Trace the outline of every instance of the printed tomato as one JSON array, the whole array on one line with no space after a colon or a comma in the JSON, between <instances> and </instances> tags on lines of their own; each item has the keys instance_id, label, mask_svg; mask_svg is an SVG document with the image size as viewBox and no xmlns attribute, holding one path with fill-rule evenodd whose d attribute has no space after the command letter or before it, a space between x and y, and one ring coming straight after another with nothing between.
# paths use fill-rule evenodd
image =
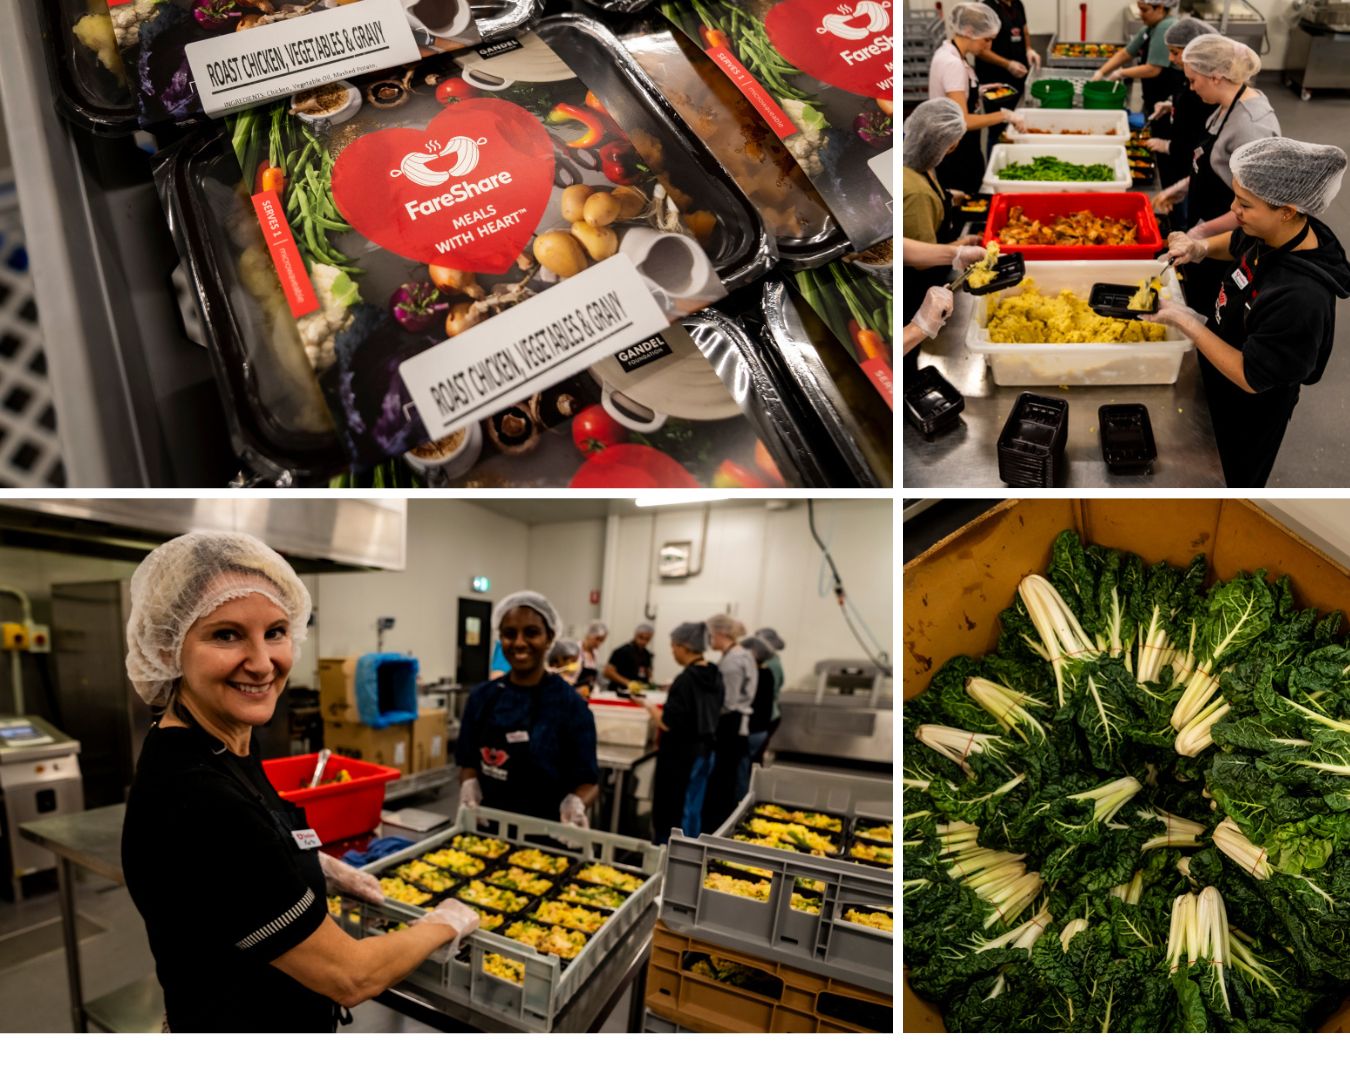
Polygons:
<instances>
[{"instance_id":1,"label":"printed tomato","mask_svg":"<svg viewBox=\"0 0 1350 1080\"><path fill-rule=\"evenodd\" d=\"M699 486L694 477L674 458L651 447L638 444L611 447L594 454L576 472L568 486L572 488L695 488Z\"/></svg>"},{"instance_id":2,"label":"printed tomato","mask_svg":"<svg viewBox=\"0 0 1350 1080\"><path fill-rule=\"evenodd\" d=\"M457 77L451 77L443 80L436 85L435 95L438 102L443 105L447 105L455 101L473 98L480 96L480 91L464 79Z\"/></svg>"},{"instance_id":3,"label":"printed tomato","mask_svg":"<svg viewBox=\"0 0 1350 1080\"><path fill-rule=\"evenodd\" d=\"M574 443L579 450L588 457L610 447L627 441L627 430L609 415L602 406L592 405L578 413L572 422L571 431Z\"/></svg>"}]
</instances>

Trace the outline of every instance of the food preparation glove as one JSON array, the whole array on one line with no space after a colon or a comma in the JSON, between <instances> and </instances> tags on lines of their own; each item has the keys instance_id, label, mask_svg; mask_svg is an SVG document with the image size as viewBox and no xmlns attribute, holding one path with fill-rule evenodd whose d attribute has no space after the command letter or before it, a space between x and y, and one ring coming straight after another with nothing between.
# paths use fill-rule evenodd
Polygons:
<instances>
[{"instance_id":1,"label":"food preparation glove","mask_svg":"<svg viewBox=\"0 0 1350 1080\"><path fill-rule=\"evenodd\" d=\"M1172 232L1167 236L1168 255L1173 258L1173 265L1184 265L1188 263L1198 263L1207 257L1208 249L1205 241L1192 236L1188 233L1182 232Z\"/></svg>"},{"instance_id":2,"label":"food preparation glove","mask_svg":"<svg viewBox=\"0 0 1350 1080\"><path fill-rule=\"evenodd\" d=\"M452 949L457 948L462 939L477 930L480 924L480 917L477 911L456 899L451 898L442 901L436 907L416 921L449 926L456 932L452 944Z\"/></svg>"},{"instance_id":3,"label":"food preparation glove","mask_svg":"<svg viewBox=\"0 0 1350 1080\"><path fill-rule=\"evenodd\" d=\"M330 892L338 892L371 903L378 904L383 903L384 897L378 882L375 877L320 851L319 856L321 869Z\"/></svg>"},{"instance_id":4,"label":"food preparation glove","mask_svg":"<svg viewBox=\"0 0 1350 1080\"><path fill-rule=\"evenodd\" d=\"M950 289L939 286L929 287L924 300L912 320L912 324L920 329L930 339L936 337L951 315L954 305L954 298Z\"/></svg>"},{"instance_id":5,"label":"food preparation glove","mask_svg":"<svg viewBox=\"0 0 1350 1080\"><path fill-rule=\"evenodd\" d=\"M1204 328L1206 317L1184 304L1161 296L1157 313L1140 316L1141 320L1174 326L1188 337L1194 339L1200 330Z\"/></svg>"},{"instance_id":6,"label":"food preparation glove","mask_svg":"<svg viewBox=\"0 0 1350 1080\"><path fill-rule=\"evenodd\" d=\"M1170 153L1170 140L1159 138L1149 138L1145 143L1146 147L1156 153L1161 153L1165 154Z\"/></svg>"},{"instance_id":7,"label":"food preparation glove","mask_svg":"<svg viewBox=\"0 0 1350 1080\"><path fill-rule=\"evenodd\" d=\"M573 825L582 828L590 828L585 806L580 797L573 793L569 793L565 796L560 805L560 821L565 824Z\"/></svg>"},{"instance_id":8,"label":"food preparation glove","mask_svg":"<svg viewBox=\"0 0 1350 1080\"><path fill-rule=\"evenodd\" d=\"M1026 125L1024 113L1019 110L1001 109L1001 113L1004 123L1012 126L1020 132L1025 130Z\"/></svg>"},{"instance_id":9,"label":"food preparation glove","mask_svg":"<svg viewBox=\"0 0 1350 1080\"><path fill-rule=\"evenodd\" d=\"M482 796L481 787L477 779L469 778L462 781L459 790L458 807L478 808L482 803Z\"/></svg>"},{"instance_id":10,"label":"food preparation glove","mask_svg":"<svg viewBox=\"0 0 1350 1080\"><path fill-rule=\"evenodd\" d=\"M1014 78L1022 78L1027 75L1028 69L1026 65L1016 61L1011 61L1007 69Z\"/></svg>"},{"instance_id":11,"label":"food preparation glove","mask_svg":"<svg viewBox=\"0 0 1350 1080\"><path fill-rule=\"evenodd\" d=\"M964 270L985 258L986 250L983 246L971 245L962 245L957 248L952 260L952 266L959 272Z\"/></svg>"}]
</instances>

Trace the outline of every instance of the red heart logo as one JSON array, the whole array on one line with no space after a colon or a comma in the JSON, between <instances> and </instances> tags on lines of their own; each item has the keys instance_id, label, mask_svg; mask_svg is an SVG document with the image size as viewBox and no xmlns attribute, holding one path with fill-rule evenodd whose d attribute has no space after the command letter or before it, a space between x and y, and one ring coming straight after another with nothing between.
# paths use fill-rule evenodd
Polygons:
<instances>
[{"instance_id":1,"label":"red heart logo","mask_svg":"<svg viewBox=\"0 0 1350 1080\"><path fill-rule=\"evenodd\" d=\"M379 246L413 261L490 274L504 273L529 242L551 196L555 168L553 143L546 129L534 115L513 103L488 98L459 101L448 106L423 130L395 127L361 136L339 155L332 171L332 194L339 212L356 231Z\"/></svg>"},{"instance_id":2,"label":"red heart logo","mask_svg":"<svg viewBox=\"0 0 1350 1080\"><path fill-rule=\"evenodd\" d=\"M505 750L483 747L481 749L481 755L485 764L495 767L501 767L508 759L509 755Z\"/></svg>"},{"instance_id":3,"label":"red heart logo","mask_svg":"<svg viewBox=\"0 0 1350 1080\"><path fill-rule=\"evenodd\" d=\"M828 85L868 98L893 99L894 78L893 62L894 6L890 0L786 0L773 8L765 19L765 28L775 48L792 64Z\"/></svg>"}]
</instances>

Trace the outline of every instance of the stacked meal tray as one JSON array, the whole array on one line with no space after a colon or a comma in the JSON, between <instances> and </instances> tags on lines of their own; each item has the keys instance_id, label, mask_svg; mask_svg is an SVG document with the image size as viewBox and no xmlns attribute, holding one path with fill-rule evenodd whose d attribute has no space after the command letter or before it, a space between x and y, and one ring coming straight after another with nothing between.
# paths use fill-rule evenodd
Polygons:
<instances>
[{"instance_id":1,"label":"stacked meal tray","mask_svg":"<svg viewBox=\"0 0 1350 1080\"><path fill-rule=\"evenodd\" d=\"M661 918L670 929L885 993L891 992L894 927L894 834L889 781L777 766L755 771L750 794L716 834L690 839L675 831L669 842Z\"/></svg>"},{"instance_id":2,"label":"stacked meal tray","mask_svg":"<svg viewBox=\"0 0 1350 1080\"><path fill-rule=\"evenodd\" d=\"M411 974L408 980L480 1010L496 1013L528 1030L550 1030L556 1015L656 899L659 882L660 849L641 841L482 808L462 817L458 825L364 868L378 879L387 898L383 906L365 905L361 936L398 931L445 900L454 898L476 909L481 927L454 951L440 949ZM534 844L535 834L546 832L561 844ZM619 856L637 860L637 866L617 862ZM582 850L565 847L575 841Z\"/></svg>"},{"instance_id":3,"label":"stacked meal tray","mask_svg":"<svg viewBox=\"0 0 1350 1080\"><path fill-rule=\"evenodd\" d=\"M1047 67L1098 68L1123 47L1123 43L1091 42L1069 42L1053 41L1049 49L1045 61Z\"/></svg>"}]
</instances>

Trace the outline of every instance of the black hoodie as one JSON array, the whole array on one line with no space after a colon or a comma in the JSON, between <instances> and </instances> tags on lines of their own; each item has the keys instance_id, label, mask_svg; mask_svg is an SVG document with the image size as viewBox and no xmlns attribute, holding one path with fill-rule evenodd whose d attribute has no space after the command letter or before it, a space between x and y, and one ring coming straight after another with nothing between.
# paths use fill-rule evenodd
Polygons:
<instances>
[{"instance_id":1,"label":"black hoodie","mask_svg":"<svg viewBox=\"0 0 1350 1080\"><path fill-rule=\"evenodd\" d=\"M1333 344L1335 325L1335 301L1350 297L1350 269L1345 250L1330 228L1315 218L1308 219L1318 241L1318 248L1283 253L1275 257L1268 246L1238 229L1233 232L1229 248L1237 264L1233 270L1226 266L1218 308L1237 287L1231 275L1246 262L1253 284L1244 322L1240 308L1231 304L1227 312L1216 311L1216 332L1227 342L1242 350L1246 382L1257 392L1315 384L1323 375Z\"/></svg>"},{"instance_id":2,"label":"black hoodie","mask_svg":"<svg viewBox=\"0 0 1350 1080\"><path fill-rule=\"evenodd\" d=\"M684 668L671 685L661 720L670 729L662 735L662 747L693 746L704 752L712 748L723 699L723 680L717 666L709 663L700 664L696 662Z\"/></svg>"}]
</instances>

